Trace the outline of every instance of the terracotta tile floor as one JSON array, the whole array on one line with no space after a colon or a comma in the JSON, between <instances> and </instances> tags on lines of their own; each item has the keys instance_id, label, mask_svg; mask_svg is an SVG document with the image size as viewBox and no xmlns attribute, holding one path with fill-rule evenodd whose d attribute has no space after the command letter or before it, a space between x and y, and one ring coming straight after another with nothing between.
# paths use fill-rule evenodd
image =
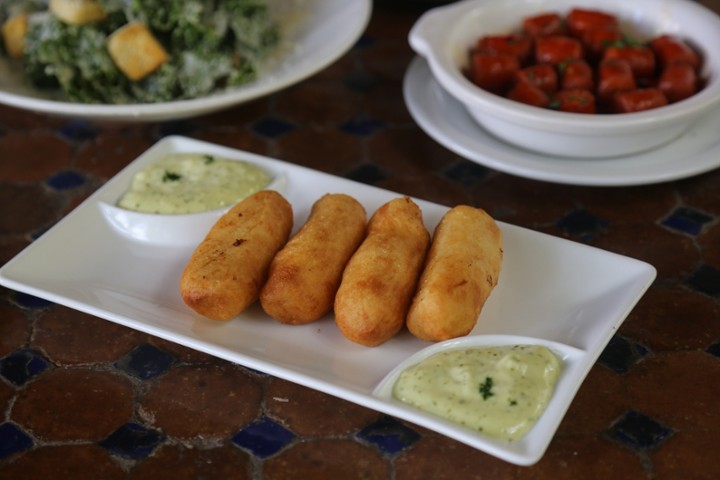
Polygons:
<instances>
[{"instance_id":1,"label":"terracotta tile floor","mask_svg":"<svg viewBox=\"0 0 720 480\"><path fill-rule=\"evenodd\" d=\"M412 53L406 42L407 32L428 2L377 2L369 28L356 46L333 65L298 85L246 105L197 119L152 124L107 124L44 116L0 106L0 262L8 261L147 148L166 135L176 133L266 155L443 204L473 203L488 209L497 219L647 261L658 269L657 279L607 346L580 389L545 456L533 467L514 466L433 432L346 401L4 287L0 292L0 478L90 478L395 479L445 478L450 479L720 479L720 460L714 449L720 442L720 170L674 182L648 186L612 188L559 185L506 175L467 161L436 143L415 124L402 101L401 86ZM703 0L705 4L720 13L719 1Z\"/></svg>"}]
</instances>

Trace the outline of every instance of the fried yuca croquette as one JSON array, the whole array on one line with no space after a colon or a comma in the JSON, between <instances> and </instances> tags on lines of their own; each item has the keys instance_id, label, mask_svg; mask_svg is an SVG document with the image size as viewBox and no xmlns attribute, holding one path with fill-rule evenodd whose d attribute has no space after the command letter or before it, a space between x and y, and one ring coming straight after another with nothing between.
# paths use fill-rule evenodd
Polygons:
<instances>
[{"instance_id":1,"label":"fried yuca croquette","mask_svg":"<svg viewBox=\"0 0 720 480\"><path fill-rule=\"evenodd\" d=\"M435 230L432 242L420 280L406 320L407 327L412 334L421 339L429 341L438 341L467 335L475 325L482 308L491 292L498 282L502 259L502 235L495 221L482 209L461 205L453 208L446 213Z\"/></svg>"},{"instance_id":2,"label":"fried yuca croquette","mask_svg":"<svg viewBox=\"0 0 720 480\"><path fill-rule=\"evenodd\" d=\"M292 207L282 195L272 190L262 190L244 199L222 216L211 229L192 255L180 279L180 292L185 303L199 314L214 320L229 320L240 313L256 300L266 279L269 266L275 254L285 245L291 232L293 220Z\"/></svg>"},{"instance_id":3,"label":"fried yuca croquette","mask_svg":"<svg viewBox=\"0 0 720 480\"><path fill-rule=\"evenodd\" d=\"M288 324L305 324L315 321L332 309L335 296L346 264L365 236L366 212L363 206L353 197L343 194L326 194L316 201L306 222L275 257L271 264L267 281L260 294L260 302L266 313L281 322Z\"/></svg>"},{"instance_id":4,"label":"fried yuca croquette","mask_svg":"<svg viewBox=\"0 0 720 480\"><path fill-rule=\"evenodd\" d=\"M430 241L430 235L424 225L420 208L407 196L390 201L379 208L370 219L365 239L346 266L334 305L336 322L342 334L351 341L367 346L378 346L393 337L404 325L406 315Z\"/></svg>"}]
</instances>

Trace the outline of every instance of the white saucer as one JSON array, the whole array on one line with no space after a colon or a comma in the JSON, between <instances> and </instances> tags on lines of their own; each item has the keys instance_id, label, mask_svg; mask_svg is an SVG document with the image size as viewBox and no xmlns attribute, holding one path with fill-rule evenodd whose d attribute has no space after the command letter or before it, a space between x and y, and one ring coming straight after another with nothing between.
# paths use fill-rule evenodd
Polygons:
<instances>
[{"instance_id":1,"label":"white saucer","mask_svg":"<svg viewBox=\"0 0 720 480\"><path fill-rule=\"evenodd\" d=\"M443 146L468 159L498 171L533 179L566 184L601 186L623 186L659 183L697 175L720 167L720 109L713 112L676 140L664 146L644 153L622 157L591 159L578 159L548 156L515 147L496 138L479 126L469 115L461 104L444 91L434 79L424 59L416 57L411 63L404 80L404 91L405 101L412 116L422 129Z\"/></svg>"}]
</instances>

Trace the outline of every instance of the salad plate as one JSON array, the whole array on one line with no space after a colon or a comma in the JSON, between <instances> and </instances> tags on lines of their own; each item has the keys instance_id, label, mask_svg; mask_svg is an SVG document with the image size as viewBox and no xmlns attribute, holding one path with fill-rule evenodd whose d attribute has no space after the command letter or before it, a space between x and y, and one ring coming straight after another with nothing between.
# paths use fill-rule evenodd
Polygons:
<instances>
[{"instance_id":1,"label":"salad plate","mask_svg":"<svg viewBox=\"0 0 720 480\"><path fill-rule=\"evenodd\" d=\"M720 167L720 109L711 112L674 141L649 151L626 156L606 158L575 158L550 156L513 146L493 136L472 119L462 104L456 100L437 83L426 61L418 56L413 59L406 73L404 81L404 95L406 104L412 116L421 128L437 142L460 156L495 170L526 178L564 184L594 186L629 186L666 182L701 174Z\"/></svg>"},{"instance_id":2,"label":"salad plate","mask_svg":"<svg viewBox=\"0 0 720 480\"><path fill-rule=\"evenodd\" d=\"M104 205L114 204L139 170L171 153L201 153L254 163L282 179L281 190L293 207L294 232L304 223L314 202L325 193L344 193L359 199L370 216L380 205L401 195L274 159L182 137L167 137L144 153L0 269L0 285L60 304L365 406L428 427L507 461L528 466L541 458L581 383L609 340L654 279L656 270L645 262L501 222L504 257L499 281L468 338L503 335L524 336L527 342L562 344L569 353L566 376L554 392L557 407L546 410L545 417L522 440L504 443L433 418L419 419L414 409L400 405L376 391L386 377L401 363L434 344L418 340L406 330L376 348L363 347L342 337L331 313L311 324L294 326L282 324L267 316L257 302L239 316L225 323L201 318L183 303L177 282L191 254L215 219L209 216L205 228L189 228L176 234L185 236L182 242L170 241L155 229L141 238L128 234L125 224L113 221ZM427 229L432 231L448 207L417 199Z\"/></svg>"},{"instance_id":3,"label":"salad plate","mask_svg":"<svg viewBox=\"0 0 720 480\"><path fill-rule=\"evenodd\" d=\"M32 87L24 77L21 66L0 56L0 103L41 113L87 119L137 122L175 120L207 114L262 97L299 82L328 66L351 48L367 26L372 8L371 0L358 0L350 2L338 2L330 0L267 0L271 16L278 21L281 32L280 44L273 55L260 65L257 79L244 85L199 98L157 103L115 105L74 103L59 99L56 93L41 91Z\"/></svg>"}]
</instances>

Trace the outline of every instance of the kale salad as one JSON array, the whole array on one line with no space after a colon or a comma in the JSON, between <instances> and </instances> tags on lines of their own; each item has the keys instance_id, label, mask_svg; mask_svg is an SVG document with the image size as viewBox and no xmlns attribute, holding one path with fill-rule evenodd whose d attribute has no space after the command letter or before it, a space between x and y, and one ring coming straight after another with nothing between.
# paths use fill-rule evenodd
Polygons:
<instances>
[{"instance_id":1,"label":"kale salad","mask_svg":"<svg viewBox=\"0 0 720 480\"><path fill-rule=\"evenodd\" d=\"M22 0L10 2L0 2L0 22L3 34L0 38L0 55L11 57L36 89L62 91L62 98L73 102L99 104L122 104L164 102L200 97L226 88L244 84L256 78L259 64L279 43L279 29L270 17L265 0Z\"/></svg>"}]
</instances>

